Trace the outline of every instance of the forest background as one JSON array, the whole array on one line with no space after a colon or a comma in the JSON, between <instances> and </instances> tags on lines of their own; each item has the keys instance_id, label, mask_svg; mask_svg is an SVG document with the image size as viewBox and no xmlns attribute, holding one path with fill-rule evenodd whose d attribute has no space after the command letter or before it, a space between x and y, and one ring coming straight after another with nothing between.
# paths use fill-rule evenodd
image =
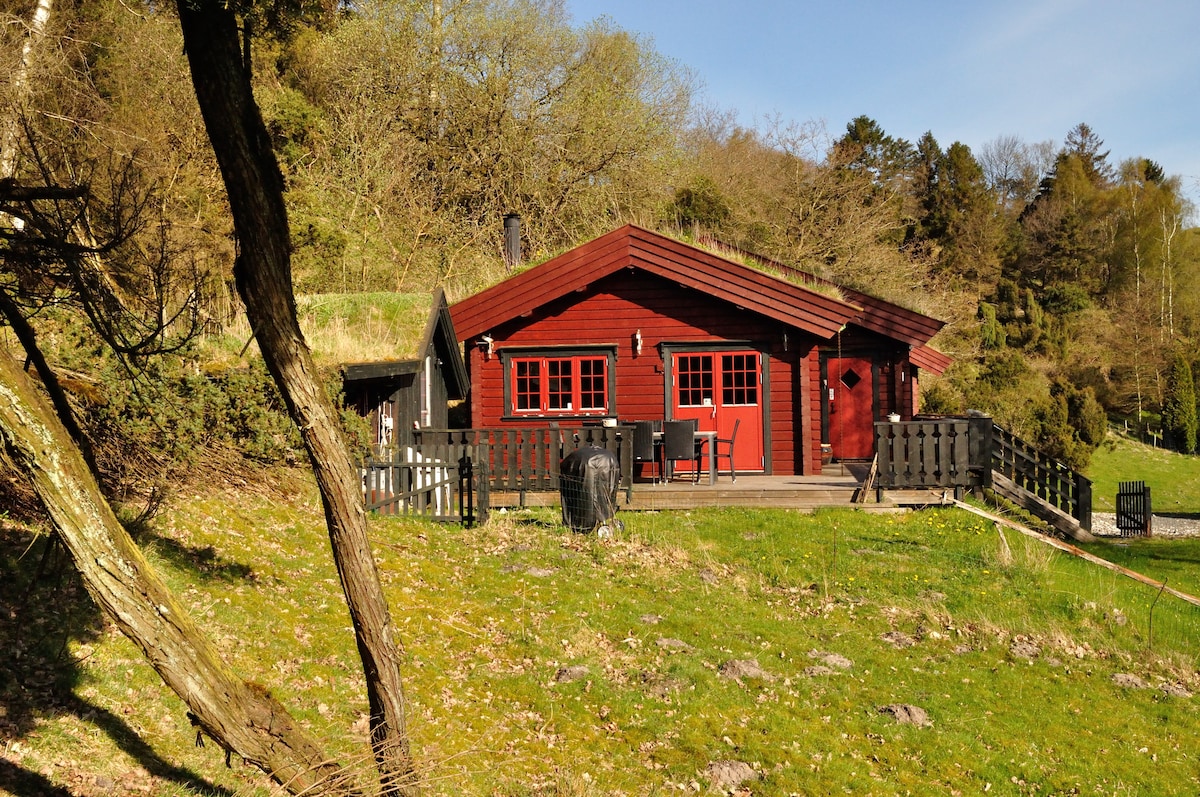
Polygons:
<instances>
[{"instance_id":1,"label":"forest background","mask_svg":"<svg viewBox=\"0 0 1200 797\"><path fill-rule=\"evenodd\" d=\"M935 345L955 359L945 377L923 383L926 412L981 410L1056 457L1082 468L1112 420L1159 435L1180 451L1196 450L1195 341L1200 313L1200 241L1191 207L1169 165L1138 158L1111 164L1100 133L1081 122L1058 143L999 136L973 152L961 143L939 144L932 130L914 142L893 137L866 115L831 131L819 122L779 119L739 125L736 110L704 105L695 74L658 54L649 42L602 19L576 27L559 0L376 0L353 4L254 5L244 19L249 66L287 187L296 292L304 294L422 293L443 286L453 301L506 277L500 219L520 213L527 262L539 262L629 221L695 241L705 235L946 320ZM190 464L220 436L245 455L268 462L292 456L297 444L262 366L215 355L203 343L225 334L242 317L231 271L237 252L224 187L197 107L174 9L154 4L98 0L54 5L42 52L21 86L10 80L0 97L8 187L44 185L38 196L0 189L0 211L23 220L0 235L0 303L10 328L28 324L51 359L88 430L104 440L101 469L113 481ZM15 75L33 11L10 0L1 7L6 75ZM82 231L104 266L84 273L55 270L50 252ZM154 459L154 467L130 466L138 457Z\"/></svg>"}]
</instances>

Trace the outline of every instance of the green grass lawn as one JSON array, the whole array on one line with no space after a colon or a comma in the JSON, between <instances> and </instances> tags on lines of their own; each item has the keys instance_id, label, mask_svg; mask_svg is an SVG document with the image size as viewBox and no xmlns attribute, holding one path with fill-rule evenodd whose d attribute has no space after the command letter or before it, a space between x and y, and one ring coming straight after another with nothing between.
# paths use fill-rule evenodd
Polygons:
<instances>
[{"instance_id":1,"label":"green grass lawn","mask_svg":"<svg viewBox=\"0 0 1200 797\"><path fill-rule=\"evenodd\" d=\"M1168 696L1163 684L1200 690L1200 609L1063 554L957 509L890 515L732 510L622 514L625 531L610 541L569 533L550 514L509 513L474 531L401 519L374 520L376 550L404 653L413 742L430 795L664 795L706 788L710 761L745 761L759 774L751 794L1194 794L1200 791L1200 698ZM153 560L239 673L268 687L341 757L365 767L365 702L351 633L313 491L306 487L284 496L202 495L179 500L145 543ZM53 631L23 656L47 670L49 698L6 692L7 716L0 719L8 760L80 795L108 793L126 783L154 794L269 793L260 774L237 764L227 770L216 747L197 748L183 708L131 646L86 610L86 603L42 588L33 608L75 617L69 639ZM879 708L906 703L926 710L931 726L901 725ZM1183 579L1195 550L1162 548L1162 561ZM732 679L723 674L729 662L755 660L765 675ZM1113 682L1116 674L1134 674L1150 688L1132 688ZM36 562L14 570L12 584L28 579Z\"/></svg>"},{"instance_id":2,"label":"green grass lawn","mask_svg":"<svg viewBox=\"0 0 1200 797\"><path fill-rule=\"evenodd\" d=\"M1110 432L1107 441L1094 452L1086 475L1093 481L1093 506L1096 512L1115 512L1115 499L1119 483L1123 481L1144 481L1151 489L1153 512L1160 514L1200 514L1200 457L1183 455L1163 449L1148 446Z\"/></svg>"}]
</instances>

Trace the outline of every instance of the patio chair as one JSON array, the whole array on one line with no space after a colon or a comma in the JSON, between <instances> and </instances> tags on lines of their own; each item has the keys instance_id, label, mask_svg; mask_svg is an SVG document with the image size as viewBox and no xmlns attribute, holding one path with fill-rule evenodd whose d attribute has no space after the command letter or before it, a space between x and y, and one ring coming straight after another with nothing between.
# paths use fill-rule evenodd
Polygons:
<instances>
[{"instance_id":1,"label":"patio chair","mask_svg":"<svg viewBox=\"0 0 1200 797\"><path fill-rule=\"evenodd\" d=\"M650 463L651 469L652 481L657 482L658 478L656 474L658 470L657 446L654 435L654 421L631 421L633 428L632 449L633 461L639 463Z\"/></svg>"},{"instance_id":2,"label":"patio chair","mask_svg":"<svg viewBox=\"0 0 1200 797\"><path fill-rule=\"evenodd\" d=\"M694 419L679 421L664 421L663 426L663 450L664 472L668 481L673 475L673 467L667 469L667 464L682 460L691 460L694 464L692 476L694 482L698 480L700 465L701 445L697 443L695 435L697 425Z\"/></svg>"},{"instance_id":3,"label":"patio chair","mask_svg":"<svg viewBox=\"0 0 1200 797\"><path fill-rule=\"evenodd\" d=\"M720 471L719 464L722 457L727 458L729 462L729 470L731 477L731 481L736 482L736 472L733 459L735 442L741 418L737 418L734 423L730 438L726 439L718 437L714 439L714 449L718 472Z\"/></svg>"}]
</instances>

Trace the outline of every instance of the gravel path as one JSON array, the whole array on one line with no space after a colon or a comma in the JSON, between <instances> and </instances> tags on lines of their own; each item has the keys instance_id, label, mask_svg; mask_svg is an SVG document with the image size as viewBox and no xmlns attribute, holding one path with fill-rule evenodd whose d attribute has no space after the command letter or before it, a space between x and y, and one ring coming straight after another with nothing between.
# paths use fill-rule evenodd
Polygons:
<instances>
[{"instance_id":1,"label":"gravel path","mask_svg":"<svg viewBox=\"0 0 1200 797\"><path fill-rule=\"evenodd\" d=\"M1183 537L1200 536L1200 519L1192 517L1182 517L1154 514L1152 522L1152 535L1156 537ZM1116 525L1116 518L1115 513L1093 513L1092 524L1092 534L1103 537L1119 537L1120 533Z\"/></svg>"}]
</instances>

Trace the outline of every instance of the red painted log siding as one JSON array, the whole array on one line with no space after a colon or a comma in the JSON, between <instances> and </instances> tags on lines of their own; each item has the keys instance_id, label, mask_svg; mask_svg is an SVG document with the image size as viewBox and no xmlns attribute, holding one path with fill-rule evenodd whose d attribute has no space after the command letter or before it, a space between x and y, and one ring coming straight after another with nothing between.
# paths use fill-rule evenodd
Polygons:
<instances>
[{"instance_id":1,"label":"red painted log siding","mask_svg":"<svg viewBox=\"0 0 1200 797\"><path fill-rule=\"evenodd\" d=\"M815 475L821 473L821 405L820 354L817 346L813 346L804 359L802 368L801 389L798 400L801 405L800 416L808 444L804 446L802 471L803 475Z\"/></svg>"},{"instance_id":2,"label":"red painted log siding","mask_svg":"<svg viewBox=\"0 0 1200 797\"><path fill-rule=\"evenodd\" d=\"M914 367L909 363L905 363L904 367L906 374L906 379L903 385L903 394L906 405L906 418L917 414L920 410L920 400L918 376L918 369Z\"/></svg>"},{"instance_id":3,"label":"red painted log siding","mask_svg":"<svg viewBox=\"0 0 1200 797\"><path fill-rule=\"evenodd\" d=\"M876 405L879 409L879 417L874 420L880 420L886 417L889 413L894 412L900 413L895 390L897 385L895 378L895 371L893 363L884 361L877 363L878 377Z\"/></svg>"},{"instance_id":4,"label":"red painted log siding","mask_svg":"<svg viewBox=\"0 0 1200 797\"><path fill-rule=\"evenodd\" d=\"M616 345L616 413L621 419L663 419L665 410L663 364L658 343L749 341L753 347L766 349L770 384L770 464L773 473L819 472L807 466L810 458L819 463L819 406L813 397L797 397L795 389L810 390L819 384L816 339L797 330L789 330L789 352L782 351L782 325L754 313L739 310L718 299L643 272L620 271L579 292L552 303L527 318L518 318L491 332L497 352L489 358L480 349L467 346L472 390L471 425L481 427L504 425L504 377L500 350L506 347ZM633 355L633 334L640 328L644 342L641 356ZM796 441L796 429L806 430L808 440ZM803 361L807 368L798 373L794 365ZM797 424L797 414L804 414L804 424Z\"/></svg>"},{"instance_id":5,"label":"red painted log siding","mask_svg":"<svg viewBox=\"0 0 1200 797\"><path fill-rule=\"evenodd\" d=\"M770 472L774 474L791 474L798 473L795 453L803 446L803 441L797 441L795 432L803 427L795 422L797 405L794 401L798 370L796 366L799 358L791 340L794 335L789 333L789 351L783 351L782 342L778 341L771 347L768 358L769 378L769 393L767 398L770 409L769 424L769 435L766 442L770 447L767 456L770 462Z\"/></svg>"}]
</instances>

